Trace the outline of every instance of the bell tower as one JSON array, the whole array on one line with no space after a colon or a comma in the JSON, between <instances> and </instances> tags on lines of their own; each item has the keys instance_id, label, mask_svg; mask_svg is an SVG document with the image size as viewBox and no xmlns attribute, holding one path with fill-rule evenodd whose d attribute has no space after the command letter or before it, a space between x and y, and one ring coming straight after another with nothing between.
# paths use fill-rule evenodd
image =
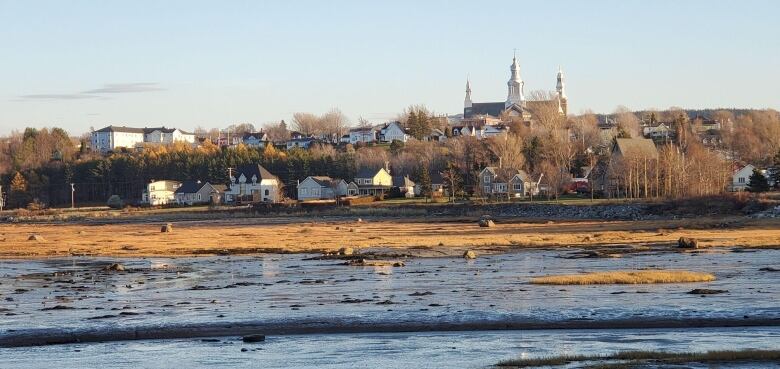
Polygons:
<instances>
[{"instance_id":1,"label":"bell tower","mask_svg":"<svg viewBox=\"0 0 780 369\"><path fill-rule=\"evenodd\" d=\"M510 68L511 75L509 81L507 82L508 90L508 94L507 99L505 103L505 108L507 108L514 104L518 105L523 106L525 101L523 93L523 89L524 83L521 78L520 73L520 68L515 55Z\"/></svg>"}]
</instances>

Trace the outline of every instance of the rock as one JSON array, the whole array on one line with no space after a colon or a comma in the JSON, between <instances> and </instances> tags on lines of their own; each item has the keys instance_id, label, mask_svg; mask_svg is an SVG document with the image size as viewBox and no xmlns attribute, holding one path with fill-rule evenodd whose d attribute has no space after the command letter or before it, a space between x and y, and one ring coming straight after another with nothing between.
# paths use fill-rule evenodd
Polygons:
<instances>
[{"instance_id":1,"label":"rock","mask_svg":"<svg viewBox=\"0 0 780 369\"><path fill-rule=\"evenodd\" d=\"M696 289L689 291L688 294L699 295L706 295L717 294L726 293L729 291L727 290L707 289Z\"/></svg>"},{"instance_id":2,"label":"rock","mask_svg":"<svg viewBox=\"0 0 780 369\"><path fill-rule=\"evenodd\" d=\"M171 223L167 223L161 227L161 232L164 233L169 233L173 231L173 226Z\"/></svg>"},{"instance_id":3,"label":"rock","mask_svg":"<svg viewBox=\"0 0 780 369\"><path fill-rule=\"evenodd\" d=\"M104 271L124 271L126 270L124 266L122 264L116 263L111 263L113 264L108 265L103 268Z\"/></svg>"},{"instance_id":4,"label":"rock","mask_svg":"<svg viewBox=\"0 0 780 369\"><path fill-rule=\"evenodd\" d=\"M477 255L474 251L470 250L464 251L463 258L468 259L476 259Z\"/></svg>"},{"instance_id":5,"label":"rock","mask_svg":"<svg viewBox=\"0 0 780 369\"><path fill-rule=\"evenodd\" d=\"M264 342L265 340L265 335L259 334L252 334L250 335L246 335L242 337L243 342L248 343Z\"/></svg>"},{"instance_id":6,"label":"rock","mask_svg":"<svg viewBox=\"0 0 780 369\"><path fill-rule=\"evenodd\" d=\"M488 216L482 216L479 221L478 223L480 227L493 227L496 225L495 224L492 218Z\"/></svg>"},{"instance_id":7,"label":"rock","mask_svg":"<svg viewBox=\"0 0 780 369\"><path fill-rule=\"evenodd\" d=\"M401 267L405 266L405 263L401 261L378 260L355 259L357 260L351 260L346 263L346 265L355 266L366 266L379 267L388 266L397 267Z\"/></svg>"},{"instance_id":8,"label":"rock","mask_svg":"<svg viewBox=\"0 0 780 369\"><path fill-rule=\"evenodd\" d=\"M354 254L354 249L350 247L343 247L338 250L338 255L343 256L350 256Z\"/></svg>"},{"instance_id":9,"label":"rock","mask_svg":"<svg viewBox=\"0 0 780 369\"><path fill-rule=\"evenodd\" d=\"M698 242L696 239L687 237L680 237L678 241L678 248L693 249L697 249L698 247Z\"/></svg>"},{"instance_id":10,"label":"rock","mask_svg":"<svg viewBox=\"0 0 780 369\"><path fill-rule=\"evenodd\" d=\"M760 268L759 271L772 272L780 272L780 268L768 267L763 267L765 268Z\"/></svg>"},{"instance_id":11,"label":"rock","mask_svg":"<svg viewBox=\"0 0 780 369\"><path fill-rule=\"evenodd\" d=\"M28 237L28 241L39 241L37 242L45 241L45 239L41 236L36 234L32 234Z\"/></svg>"}]
</instances>

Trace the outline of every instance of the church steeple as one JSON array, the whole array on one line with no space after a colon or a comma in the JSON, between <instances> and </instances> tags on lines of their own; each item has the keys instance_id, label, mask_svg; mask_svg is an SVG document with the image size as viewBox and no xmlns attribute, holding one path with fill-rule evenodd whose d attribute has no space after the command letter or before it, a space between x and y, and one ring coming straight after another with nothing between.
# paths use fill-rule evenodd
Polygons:
<instances>
[{"instance_id":1,"label":"church steeple","mask_svg":"<svg viewBox=\"0 0 780 369\"><path fill-rule=\"evenodd\" d=\"M567 115L567 110L568 106L567 101L567 97L565 91L565 86L564 75L562 70L559 65L559 70L557 76L557 82L556 87L558 104L559 108L559 112L563 115Z\"/></svg>"},{"instance_id":2,"label":"church steeple","mask_svg":"<svg viewBox=\"0 0 780 369\"><path fill-rule=\"evenodd\" d=\"M511 76L507 83L508 87L508 94L507 99L505 103L505 107L509 108L508 107L514 104L517 104L523 107L524 103L523 87L524 83L520 76L520 69L519 64L517 61L516 56L513 57L512 65L510 66Z\"/></svg>"},{"instance_id":3,"label":"church steeple","mask_svg":"<svg viewBox=\"0 0 780 369\"><path fill-rule=\"evenodd\" d=\"M466 92L464 102L464 108L471 108L472 106L471 93L470 81L467 77L466 88Z\"/></svg>"},{"instance_id":4,"label":"church steeple","mask_svg":"<svg viewBox=\"0 0 780 369\"><path fill-rule=\"evenodd\" d=\"M564 75L562 70L560 66L559 65L559 70L557 74L557 81L556 90L558 94L558 97L562 99L566 99L565 88Z\"/></svg>"}]
</instances>

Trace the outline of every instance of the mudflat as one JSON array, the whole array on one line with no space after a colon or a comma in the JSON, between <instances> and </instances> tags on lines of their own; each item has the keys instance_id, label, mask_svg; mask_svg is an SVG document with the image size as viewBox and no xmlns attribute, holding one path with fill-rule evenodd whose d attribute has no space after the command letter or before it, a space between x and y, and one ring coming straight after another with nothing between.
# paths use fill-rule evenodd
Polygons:
<instances>
[{"instance_id":1,"label":"mudflat","mask_svg":"<svg viewBox=\"0 0 780 369\"><path fill-rule=\"evenodd\" d=\"M331 252L345 246L361 250L385 249L417 256L453 256L468 248L484 254L507 252L513 249L573 247L597 249L607 254L614 250L658 248L673 248L680 237L697 238L700 248L723 247L780 248L780 219L753 219L742 217L628 221L536 221L511 218L497 219L495 227L479 227L476 219L466 217L439 219L431 217L416 217L398 218L383 217L363 219L351 218L278 217L274 218L232 218L173 222L173 232L161 232L161 227L167 223L152 219L98 224L89 222L35 223L13 223L0 225L0 258L32 258L75 255L125 257L164 256L168 257L185 256L269 253L308 253Z\"/></svg>"}]
</instances>

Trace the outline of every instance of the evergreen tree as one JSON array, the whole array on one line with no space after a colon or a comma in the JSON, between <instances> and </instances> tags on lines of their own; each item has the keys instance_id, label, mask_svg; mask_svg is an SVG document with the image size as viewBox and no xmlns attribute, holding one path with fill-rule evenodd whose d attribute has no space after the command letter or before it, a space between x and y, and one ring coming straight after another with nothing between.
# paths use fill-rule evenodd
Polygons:
<instances>
[{"instance_id":1,"label":"evergreen tree","mask_svg":"<svg viewBox=\"0 0 780 369\"><path fill-rule=\"evenodd\" d=\"M25 207L29 201L30 197L27 191L27 181L21 173L17 171L12 179L10 183L9 205L15 207Z\"/></svg>"},{"instance_id":2,"label":"evergreen tree","mask_svg":"<svg viewBox=\"0 0 780 369\"><path fill-rule=\"evenodd\" d=\"M427 165L417 165L415 172L415 180L416 184L420 186L420 195L424 197L430 197L432 187L430 175L428 170Z\"/></svg>"},{"instance_id":3,"label":"evergreen tree","mask_svg":"<svg viewBox=\"0 0 780 369\"><path fill-rule=\"evenodd\" d=\"M767 178L757 169L754 169L753 172L749 178L748 187L750 192L757 192L755 193L765 192L769 190L769 186Z\"/></svg>"},{"instance_id":4,"label":"evergreen tree","mask_svg":"<svg viewBox=\"0 0 780 369\"><path fill-rule=\"evenodd\" d=\"M393 156L398 155L403 148L404 146L404 142L399 140L393 140L390 145L390 151Z\"/></svg>"}]
</instances>

